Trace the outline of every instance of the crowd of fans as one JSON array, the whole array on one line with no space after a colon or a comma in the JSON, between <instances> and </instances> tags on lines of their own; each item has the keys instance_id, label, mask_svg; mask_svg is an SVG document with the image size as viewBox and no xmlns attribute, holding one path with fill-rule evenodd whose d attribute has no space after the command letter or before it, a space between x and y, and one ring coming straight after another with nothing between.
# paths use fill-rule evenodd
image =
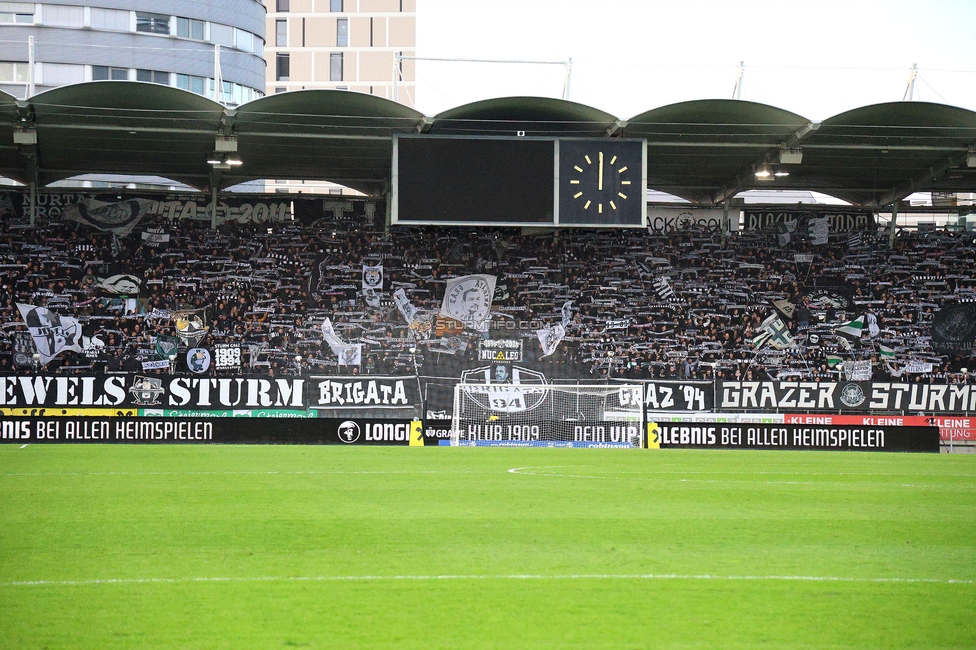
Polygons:
<instances>
[{"instance_id":1,"label":"crowd of fans","mask_svg":"<svg viewBox=\"0 0 976 650\"><path fill-rule=\"evenodd\" d=\"M156 336L176 336L173 313L197 309L208 331L197 347L238 344L244 354L241 372L264 374L416 374L458 378L463 370L488 364L478 360L479 342L485 338L522 339L523 364L556 379L777 379L837 380L847 366L831 361L869 361L872 378L945 383L969 381L970 354L938 354L931 348L930 323L943 304L976 299L973 238L965 233L902 231L889 249L887 234L864 232L857 242L844 233L832 233L827 245L813 246L803 240L779 247L775 233L623 230L566 230L526 233L512 229L385 227L356 220L314 224L223 224L214 232L206 222L148 220L126 237L55 219L32 226L8 223L0 235L0 307L3 311L0 372L169 372L165 369L143 370L143 362L158 359ZM437 316L447 279L475 273L494 275L497 281L488 332L470 331ZM17 303L44 307L82 323L86 351L66 352L39 369ZM786 301L797 310L780 316L790 332L791 344L781 348L755 342L777 301ZM360 364L343 367L323 337L321 325L328 317L343 342L364 344ZM568 301L573 316L555 353L543 358L536 331L560 323ZM862 315L872 326L860 339L842 340L835 329ZM382 290L362 289L363 264L383 266ZM401 288L421 316L409 325L391 296ZM121 274L133 275L141 284L125 293L104 286L103 279ZM850 299L846 304L818 297L817 288L841 288ZM140 232L153 232L167 237L140 238Z\"/></svg>"}]
</instances>

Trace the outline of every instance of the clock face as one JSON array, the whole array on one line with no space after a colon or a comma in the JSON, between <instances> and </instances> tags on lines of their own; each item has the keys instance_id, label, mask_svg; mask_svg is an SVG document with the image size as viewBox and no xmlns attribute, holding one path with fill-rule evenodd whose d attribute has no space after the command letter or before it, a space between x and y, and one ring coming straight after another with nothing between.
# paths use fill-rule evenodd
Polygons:
<instances>
[{"instance_id":1,"label":"clock face","mask_svg":"<svg viewBox=\"0 0 976 650\"><path fill-rule=\"evenodd\" d=\"M599 225L641 225L643 210L641 205L644 193L642 188L643 148L641 142L614 140L560 141L560 224Z\"/></svg>"}]
</instances>

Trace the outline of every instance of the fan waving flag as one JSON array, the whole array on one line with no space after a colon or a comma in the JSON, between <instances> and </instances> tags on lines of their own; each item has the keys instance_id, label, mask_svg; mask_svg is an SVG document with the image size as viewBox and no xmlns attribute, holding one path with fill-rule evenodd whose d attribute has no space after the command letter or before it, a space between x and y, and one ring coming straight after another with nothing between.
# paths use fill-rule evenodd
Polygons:
<instances>
[{"instance_id":1,"label":"fan waving flag","mask_svg":"<svg viewBox=\"0 0 976 650\"><path fill-rule=\"evenodd\" d=\"M865 318L863 314L857 318L835 329L836 334L852 339L859 339L862 337L865 326Z\"/></svg>"},{"instance_id":2,"label":"fan waving flag","mask_svg":"<svg viewBox=\"0 0 976 650\"><path fill-rule=\"evenodd\" d=\"M479 274L460 277L448 280L440 312L442 316L456 320L462 323L467 327L479 331L487 331L492 301L497 278L493 275L483 275Z\"/></svg>"},{"instance_id":3,"label":"fan waving flag","mask_svg":"<svg viewBox=\"0 0 976 650\"><path fill-rule=\"evenodd\" d=\"M17 303L17 307L29 330L37 351L40 356L40 364L45 365L62 352L68 350L82 352L82 328L79 322L74 318L60 315L46 308Z\"/></svg>"},{"instance_id":4,"label":"fan waving flag","mask_svg":"<svg viewBox=\"0 0 976 650\"><path fill-rule=\"evenodd\" d=\"M382 290L383 286L384 269L382 264L374 265L369 265L364 263L362 270L362 290Z\"/></svg>"},{"instance_id":5,"label":"fan waving flag","mask_svg":"<svg viewBox=\"0 0 976 650\"><path fill-rule=\"evenodd\" d=\"M829 226L828 217L817 217L809 219L809 235L810 239L809 243L812 245L823 245L828 243Z\"/></svg>"},{"instance_id":6,"label":"fan waving flag","mask_svg":"<svg viewBox=\"0 0 976 650\"><path fill-rule=\"evenodd\" d=\"M565 336L565 330L563 326L557 324L550 328L537 330L536 333L542 347L543 353L542 358L546 357L554 353L558 345Z\"/></svg>"},{"instance_id":7,"label":"fan waving flag","mask_svg":"<svg viewBox=\"0 0 976 650\"><path fill-rule=\"evenodd\" d=\"M760 334L756 337L752 339L753 346L758 349L767 344L776 349L780 350L795 346L794 340L790 334L788 328L778 315L774 314L766 319L760 327Z\"/></svg>"}]
</instances>

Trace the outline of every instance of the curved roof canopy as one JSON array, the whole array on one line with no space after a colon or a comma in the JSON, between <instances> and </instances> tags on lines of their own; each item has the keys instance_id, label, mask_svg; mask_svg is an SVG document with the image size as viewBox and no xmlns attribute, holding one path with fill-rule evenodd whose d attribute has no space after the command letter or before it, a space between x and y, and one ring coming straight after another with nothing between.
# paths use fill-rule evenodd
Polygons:
<instances>
[{"instance_id":1,"label":"curved roof canopy","mask_svg":"<svg viewBox=\"0 0 976 650\"><path fill-rule=\"evenodd\" d=\"M431 117L386 99L349 91L314 90L275 94L231 109L184 90L140 82L103 81L60 87L21 101L0 92L0 175L41 186L69 177L94 173L163 176L200 189L225 188L252 179L298 179L334 181L370 194L381 194L390 188L392 141L398 135L605 138L633 138L647 141L647 186L708 205L717 204L743 190L759 188L816 190L868 207L881 207L919 190L976 191L976 112L939 104L905 101L862 107L817 123L776 107L736 100L699 100L658 107L624 121L590 106L562 100L533 97L496 98L464 105ZM772 172L763 181L756 171Z\"/></svg>"}]
</instances>

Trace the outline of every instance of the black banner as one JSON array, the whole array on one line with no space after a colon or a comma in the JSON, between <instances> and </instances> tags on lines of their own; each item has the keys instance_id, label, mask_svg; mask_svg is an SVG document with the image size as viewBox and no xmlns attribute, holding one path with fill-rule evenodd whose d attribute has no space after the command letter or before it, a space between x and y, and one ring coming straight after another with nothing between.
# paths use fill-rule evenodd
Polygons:
<instances>
[{"instance_id":1,"label":"black banner","mask_svg":"<svg viewBox=\"0 0 976 650\"><path fill-rule=\"evenodd\" d=\"M210 197L198 195L176 194L120 194L114 191L109 193L38 193L36 197L37 216L42 219L77 218L79 211L84 214L101 213L119 214L126 212L135 217L161 218L171 221L191 220L210 222L212 218ZM222 196L217 205L217 222L256 223L286 222L292 220L292 200L275 196L267 197L257 195L244 197ZM9 210L19 219L28 219L30 207L30 198L27 192L11 192L0 195L0 211ZM84 217L84 222L98 223L89 218Z\"/></svg>"},{"instance_id":2,"label":"black banner","mask_svg":"<svg viewBox=\"0 0 976 650\"><path fill-rule=\"evenodd\" d=\"M957 413L976 410L976 385L866 382L813 382L791 381L736 382L720 381L716 383L715 409L720 412L745 410L753 411L822 412L859 412L927 414Z\"/></svg>"},{"instance_id":3,"label":"black banner","mask_svg":"<svg viewBox=\"0 0 976 650\"><path fill-rule=\"evenodd\" d=\"M309 380L309 408L336 410L359 409L390 409L420 407L419 383L416 376L311 376Z\"/></svg>"},{"instance_id":4,"label":"black banner","mask_svg":"<svg viewBox=\"0 0 976 650\"><path fill-rule=\"evenodd\" d=\"M940 452L940 437L938 427L837 426L765 424L696 423L648 423L648 448L713 448L736 449L859 451Z\"/></svg>"},{"instance_id":5,"label":"black banner","mask_svg":"<svg viewBox=\"0 0 976 650\"><path fill-rule=\"evenodd\" d=\"M932 338L931 342L933 350L939 353L970 353L973 349L973 344L976 339L976 303L964 303L958 304L944 305L935 315L932 325L931 334Z\"/></svg>"},{"instance_id":6,"label":"black banner","mask_svg":"<svg viewBox=\"0 0 976 650\"><path fill-rule=\"evenodd\" d=\"M306 408L305 379L298 378L244 377L212 377L165 375L120 374L116 375L78 375L62 376L44 375L0 376L0 407L27 408L35 407L52 408L69 408L103 407L108 408L161 407L195 409L276 408Z\"/></svg>"},{"instance_id":7,"label":"black banner","mask_svg":"<svg viewBox=\"0 0 976 650\"><path fill-rule=\"evenodd\" d=\"M155 418L69 417L21 417L0 419L0 443L17 444L64 444L83 443L106 444L302 444L409 445L413 434L414 444L422 444L422 428L419 421L327 418L297 419L265 419L255 421L239 418Z\"/></svg>"},{"instance_id":8,"label":"black banner","mask_svg":"<svg viewBox=\"0 0 976 650\"><path fill-rule=\"evenodd\" d=\"M828 217L829 232L840 232L858 230L863 230L876 227L873 213L864 211L840 209L815 210L779 209L745 209L744 214L744 222L743 229L747 231L757 231L772 227L778 224L819 217Z\"/></svg>"},{"instance_id":9,"label":"black banner","mask_svg":"<svg viewBox=\"0 0 976 650\"><path fill-rule=\"evenodd\" d=\"M643 386L644 406L647 411L673 411L677 412L698 411L714 411L714 391L712 381L654 381L620 380L619 381Z\"/></svg>"}]
</instances>

